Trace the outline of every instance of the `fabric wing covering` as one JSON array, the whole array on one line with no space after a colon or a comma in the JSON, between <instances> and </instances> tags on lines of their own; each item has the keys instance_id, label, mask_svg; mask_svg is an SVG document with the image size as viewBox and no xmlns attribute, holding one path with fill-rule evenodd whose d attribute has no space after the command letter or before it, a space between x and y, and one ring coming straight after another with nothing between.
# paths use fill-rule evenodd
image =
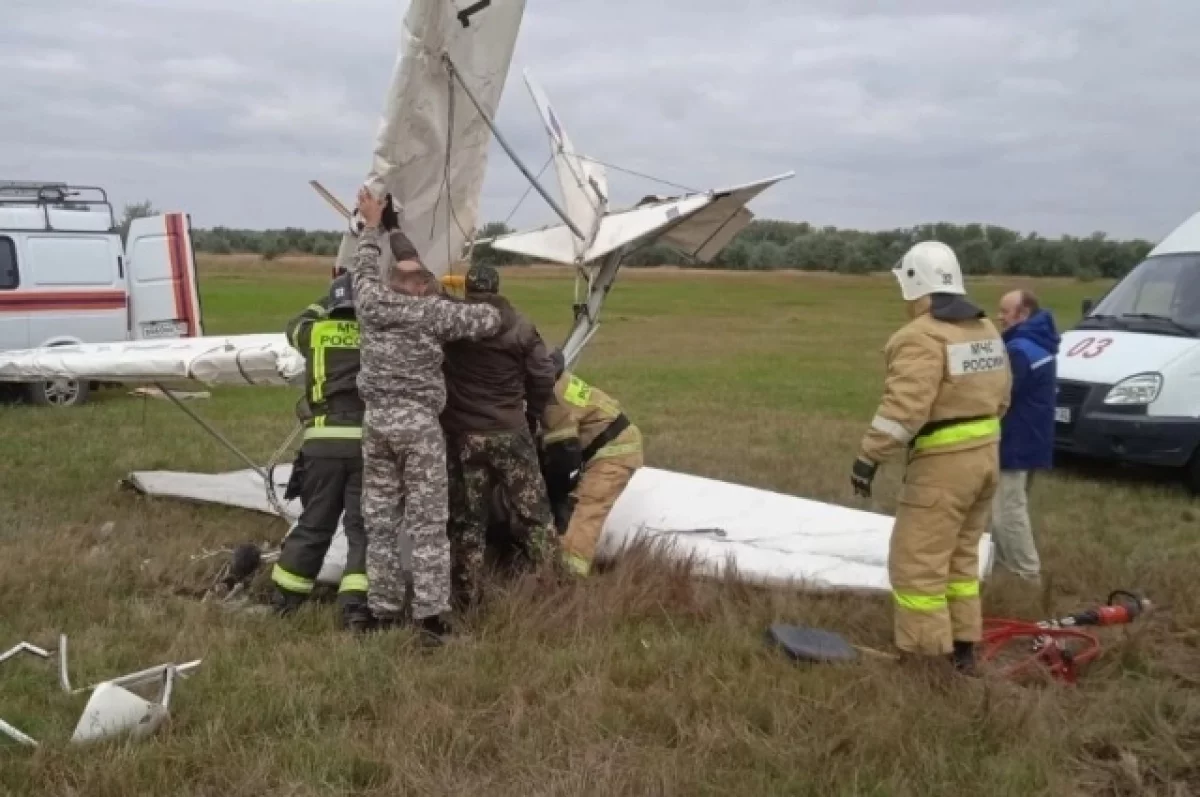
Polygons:
<instances>
[{"instance_id":1,"label":"fabric wing covering","mask_svg":"<svg viewBox=\"0 0 1200 797\"><path fill-rule=\"evenodd\" d=\"M882 592L890 590L886 564L893 518L887 516L695 476L646 467L638 471L614 507L602 532L597 559L612 560L626 547L642 538L669 559L691 562L699 575L732 578L746 582L820 590L856 590ZM223 504L273 514L261 480L251 469L211 475L163 471L131 473L128 483L145 494ZM345 537L340 528L318 579L324 583L338 582L346 554ZM980 543L980 575L985 579L992 566L992 542L987 534ZM280 502L291 466L276 467L273 480ZM295 514L300 507L294 502L284 508Z\"/></svg>"},{"instance_id":2,"label":"fabric wing covering","mask_svg":"<svg viewBox=\"0 0 1200 797\"><path fill-rule=\"evenodd\" d=\"M404 22L403 41L380 124L367 183L381 195L389 191L402 207L402 225L429 270L441 278L462 255L465 243L474 235L492 131L461 86L454 81L442 57L447 55L490 119L494 119L508 74L526 0L494 0L485 4L467 4L436 0L412 0ZM344 235L339 261L353 254L352 239Z\"/></svg>"},{"instance_id":3,"label":"fabric wing covering","mask_svg":"<svg viewBox=\"0 0 1200 797\"><path fill-rule=\"evenodd\" d=\"M48 347L0 352L0 381L22 382L55 379L89 379L98 381L139 383L185 379L195 380L211 385L287 385L302 382L305 364L302 355L290 346L283 334L250 334Z\"/></svg>"}]
</instances>

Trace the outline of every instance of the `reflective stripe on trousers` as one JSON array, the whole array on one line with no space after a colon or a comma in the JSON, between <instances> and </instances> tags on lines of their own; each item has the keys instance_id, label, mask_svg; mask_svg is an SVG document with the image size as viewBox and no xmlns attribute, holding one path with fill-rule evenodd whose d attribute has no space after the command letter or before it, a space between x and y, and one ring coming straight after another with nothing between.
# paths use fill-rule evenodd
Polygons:
<instances>
[{"instance_id":1,"label":"reflective stripe on trousers","mask_svg":"<svg viewBox=\"0 0 1200 797\"><path fill-rule=\"evenodd\" d=\"M366 574L344 574L339 585L338 593L355 592L362 592L364 593L368 591L368 582Z\"/></svg>"},{"instance_id":2,"label":"reflective stripe on trousers","mask_svg":"<svg viewBox=\"0 0 1200 797\"><path fill-rule=\"evenodd\" d=\"M302 594L308 594L312 592L315 582L311 579L307 579L290 572L276 563L272 570L271 578L272 582L281 588L291 592Z\"/></svg>"},{"instance_id":3,"label":"reflective stripe on trousers","mask_svg":"<svg viewBox=\"0 0 1200 797\"><path fill-rule=\"evenodd\" d=\"M942 595L927 595L898 590L893 593L895 601L898 607L914 612L929 613L940 611L948 606L948 601L975 598L979 597L980 587L978 579L970 581L952 581L947 584L946 593Z\"/></svg>"}]
</instances>

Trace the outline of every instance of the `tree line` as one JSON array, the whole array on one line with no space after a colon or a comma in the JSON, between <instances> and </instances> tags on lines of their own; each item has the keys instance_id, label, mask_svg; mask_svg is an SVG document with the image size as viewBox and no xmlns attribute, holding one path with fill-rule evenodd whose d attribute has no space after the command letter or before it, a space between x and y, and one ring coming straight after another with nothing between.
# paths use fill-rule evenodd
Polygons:
<instances>
[{"instance_id":1,"label":"tree line","mask_svg":"<svg viewBox=\"0 0 1200 797\"><path fill-rule=\"evenodd\" d=\"M1101 231L1085 237L1066 236L1050 238L991 225L938 223L881 231L864 231L778 220L754 220L709 264L694 264L699 268L757 271L787 269L862 274L890 268L912 244L922 240L940 240L957 252L965 273L975 275L1000 274L1036 277L1119 278L1144 258L1153 246L1146 240L1113 240ZM248 253L271 259L290 254L333 256L338 250L342 231L313 231L296 228L253 230L218 227L193 231L195 250L215 254ZM664 245L651 245L632 253L626 262L631 268L689 264L677 251ZM475 247L472 262L496 265L526 265L534 261L480 244ZM503 223L491 222L479 232L482 239L512 231ZM148 202L125 208L146 214L151 208Z\"/></svg>"}]
</instances>

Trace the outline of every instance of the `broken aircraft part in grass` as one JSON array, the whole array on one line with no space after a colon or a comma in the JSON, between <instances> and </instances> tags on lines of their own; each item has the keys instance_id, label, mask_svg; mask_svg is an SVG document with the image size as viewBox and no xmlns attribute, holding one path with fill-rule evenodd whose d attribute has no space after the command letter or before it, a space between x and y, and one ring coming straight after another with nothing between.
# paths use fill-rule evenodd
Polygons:
<instances>
[{"instance_id":1,"label":"broken aircraft part in grass","mask_svg":"<svg viewBox=\"0 0 1200 797\"><path fill-rule=\"evenodd\" d=\"M72 688L68 665L68 640L66 634L60 634L56 657L60 690L72 696L92 692L70 739L71 743L82 744L128 735L132 739L144 739L153 733L169 719L169 705L177 679L188 676L199 667L202 660L195 660L181 664L162 664L106 680L84 688ZM48 660L55 651L47 650L27 642L21 642L0 656L0 664L24 652ZM0 719L0 732L22 745L38 747L37 741L9 723ZM129 690L161 681L162 687L158 700L150 701Z\"/></svg>"}]
</instances>

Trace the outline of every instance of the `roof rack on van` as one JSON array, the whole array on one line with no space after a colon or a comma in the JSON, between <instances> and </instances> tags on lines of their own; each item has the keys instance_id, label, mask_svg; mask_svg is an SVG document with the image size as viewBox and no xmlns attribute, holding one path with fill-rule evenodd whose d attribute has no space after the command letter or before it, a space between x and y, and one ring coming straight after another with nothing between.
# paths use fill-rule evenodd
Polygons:
<instances>
[{"instance_id":1,"label":"roof rack on van","mask_svg":"<svg viewBox=\"0 0 1200 797\"><path fill-rule=\"evenodd\" d=\"M107 210L112 228L117 227L114 210L105 190L95 186L77 186L62 182L39 181L0 180L0 206L33 205L42 207L45 217L46 229L51 229L49 210L51 206L65 210Z\"/></svg>"}]
</instances>

